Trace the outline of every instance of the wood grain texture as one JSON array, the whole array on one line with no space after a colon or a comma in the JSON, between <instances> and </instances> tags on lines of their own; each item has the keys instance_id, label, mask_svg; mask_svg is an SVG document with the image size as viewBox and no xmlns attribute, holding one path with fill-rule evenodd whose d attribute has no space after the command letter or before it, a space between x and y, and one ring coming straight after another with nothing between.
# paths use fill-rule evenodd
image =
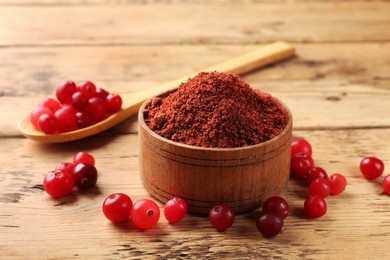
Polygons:
<instances>
[{"instance_id":1,"label":"wood grain texture","mask_svg":"<svg viewBox=\"0 0 390 260\"><path fill-rule=\"evenodd\" d=\"M0 98L7 96L36 96L53 95L55 88L65 80L69 79L78 82L88 79L94 81L98 86L107 88L114 92L130 92L142 90L196 71L240 54L253 50L257 45L214 45L210 44L196 45L172 45L85 47L47 47L25 48L0 48L0 74L9 76L0 78ZM389 89L390 78L388 72L388 67L390 63L390 44L365 43L353 44L295 44L296 57L259 70L243 78L255 87L270 91L275 88L293 88L300 85L324 88L331 87L343 88L350 85ZM294 88L299 91L299 87Z\"/></svg>"},{"instance_id":2,"label":"wood grain texture","mask_svg":"<svg viewBox=\"0 0 390 260\"><path fill-rule=\"evenodd\" d=\"M316 87L304 85L299 86L294 84L290 88L280 87L260 88L263 90L270 92L275 96L283 101L291 109L294 119L294 128L310 130L333 129L335 130L356 128L360 129L381 128L390 128L389 106L390 94L388 90L373 90L367 87L357 86L333 87L329 87L325 89L321 86ZM0 110L0 115L2 119L0 122L0 134L3 136L13 137L22 136L17 127L18 121L29 113L36 105L43 96L37 97L22 98L16 97L1 97ZM105 134L128 134L137 132L136 117L132 117L123 123L104 133ZM6 110L10 107L18 107L18 110L11 114Z\"/></svg>"},{"instance_id":3,"label":"wood grain texture","mask_svg":"<svg viewBox=\"0 0 390 260\"><path fill-rule=\"evenodd\" d=\"M214 0L210 1L190 0L96 0L0 0L0 255L0 259L122 259L126 257L134 259L212 258L255 259L267 258L288 259L388 259L388 241L390 237L389 196L382 194L381 180L367 181L360 174L358 166L362 157L375 154L390 166L390 109L389 105L390 95L390 11L388 1L262 0ZM112 225L102 214L101 205L106 196L115 192L127 192L133 199L150 198L139 177L137 122L135 117L99 135L75 142L52 145L44 145L22 138L16 127L17 121L32 109L42 97L52 95L56 86L65 79L78 81L89 79L114 92L137 92L254 48L256 43L264 43L274 40L291 40L297 48L297 56L282 63L259 70L244 77L252 86L275 95L289 106L294 117L293 135L306 137L313 145L315 163L331 173L338 172L345 174L349 183L344 194L327 198L328 213L320 219L308 219L302 209L307 192L305 184L293 179L289 180L283 194L290 204L290 216L286 218L284 233L272 239L263 239L254 226L260 210L237 216L234 226L225 232L216 232L204 217L189 214L181 223L170 226L162 216L156 228L141 233L130 223ZM60 161L69 161L79 150L87 150L95 156L99 175L97 187L88 192L75 191L70 196L57 200L51 199L43 190L42 177Z\"/></svg>"},{"instance_id":4,"label":"wood grain texture","mask_svg":"<svg viewBox=\"0 0 390 260\"><path fill-rule=\"evenodd\" d=\"M333 4L320 2L316 3L281 3L277 4L261 3L253 3L249 4L235 3L224 4L218 3L207 3L175 4L157 3L152 6L143 4L117 5L88 5L88 12L85 12L86 5L9 6L5 5L0 10L1 24L0 31L0 47L50 45L58 46L69 45L111 45L134 44L183 44L226 43L230 44L268 42L278 40L283 40L295 42L363 42L368 39L375 42L385 42L390 40L390 33L388 29L390 22L390 6L379 2L356 2L352 5L348 2ZM66 9L66 15L62 14Z\"/></svg>"},{"instance_id":5,"label":"wood grain texture","mask_svg":"<svg viewBox=\"0 0 390 260\"><path fill-rule=\"evenodd\" d=\"M139 132L139 170L142 182L151 195L165 203L173 197L178 197L186 200L189 212L207 214L214 205L220 203L229 205L237 214L252 211L268 197L280 194L284 189L289 178L291 151L290 145L292 136L292 117L290 111L285 106L285 115L288 121L279 135L266 143L243 148L227 148L220 150L213 148L198 148L173 142L154 134L145 121L144 112L147 103L144 103L140 109L138 118Z\"/></svg>"},{"instance_id":6,"label":"wood grain texture","mask_svg":"<svg viewBox=\"0 0 390 260\"><path fill-rule=\"evenodd\" d=\"M370 182L362 178L358 170L358 164L361 157L370 154L373 150L384 159L385 164L390 163L390 149L380 141L386 139L390 131L381 130L358 130L322 131L295 131L296 135L304 136L312 142L317 165L326 168L329 173L338 172L345 174L349 183L346 192L341 195L328 198L328 214L319 220L308 219L301 208L307 192L303 184L291 179L282 195L290 202L291 210L290 215L286 220L284 233L273 239L263 239L255 228L254 222L260 211L238 216L233 227L225 232L215 232L204 216L188 215L184 221L175 225L170 225L162 218L157 227L148 231L140 232L130 223L115 225L109 223L102 214L100 208L102 202L107 195L114 192L125 192L131 195L134 201L148 196L142 186L138 176L138 140L136 135L91 138L80 142L75 147L74 143L50 146L41 145L27 140L3 139L2 144L8 148L8 158L0 157L0 162L3 166L0 170L1 181L0 208L1 251L4 258L30 256L37 259L43 257L68 259L77 256L84 258L119 258L123 256L142 257L163 257L220 258L226 256L238 256L242 259L269 256L280 258L332 258L343 257L347 253L349 258L363 258L367 259L387 257L387 227L390 223L388 216L388 196L381 194L381 188L378 181ZM58 162L71 157L81 146L95 155L99 172L98 186L93 191L80 193L76 191L71 195L59 200L52 200L42 189L41 182L46 170L50 169ZM18 159L18 169L11 167L10 158ZM361 249L361 241L374 251ZM116 159L106 151L115 151Z\"/></svg>"},{"instance_id":7,"label":"wood grain texture","mask_svg":"<svg viewBox=\"0 0 390 260\"><path fill-rule=\"evenodd\" d=\"M113 4L156 4L160 3L165 4L184 4L203 3L204 5L204 0L81 0L83 1L77 0L0 0L0 5L24 5L28 4L41 5L90 5ZM380 3L387 2L387 0L209 0L206 2L211 3L227 4L236 3L244 4L263 3L277 3L275 4L284 3L307 3L330 2L334 3L347 2L349 3L354 2L376 2Z\"/></svg>"}]
</instances>

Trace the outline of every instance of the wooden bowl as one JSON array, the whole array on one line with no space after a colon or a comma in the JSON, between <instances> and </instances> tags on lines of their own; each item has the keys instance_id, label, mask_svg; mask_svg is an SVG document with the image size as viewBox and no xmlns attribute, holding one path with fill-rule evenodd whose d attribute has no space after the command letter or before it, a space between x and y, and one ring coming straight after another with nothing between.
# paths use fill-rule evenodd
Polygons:
<instances>
[{"instance_id":1,"label":"wooden bowl","mask_svg":"<svg viewBox=\"0 0 390 260\"><path fill-rule=\"evenodd\" d=\"M221 203L229 205L238 213L250 211L261 206L262 202L270 196L277 195L284 189L290 174L290 156L291 152L290 145L292 133L292 116L290 110L282 103L276 99L285 109L289 119L287 126L278 136L268 141L251 146L235 148L206 148L187 145L169 140L158 135L145 124L143 111L151 99L143 103L139 111L139 145L140 174L143 184L150 194L164 203L173 197L177 196L185 199L187 203L189 212L198 213L207 213L216 204Z\"/></svg>"}]
</instances>

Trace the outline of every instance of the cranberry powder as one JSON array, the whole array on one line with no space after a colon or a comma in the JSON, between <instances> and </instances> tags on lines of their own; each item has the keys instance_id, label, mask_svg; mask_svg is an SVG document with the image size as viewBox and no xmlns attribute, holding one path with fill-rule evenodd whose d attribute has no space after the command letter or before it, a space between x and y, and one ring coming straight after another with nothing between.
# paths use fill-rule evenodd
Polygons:
<instances>
[{"instance_id":1,"label":"cranberry powder","mask_svg":"<svg viewBox=\"0 0 390 260\"><path fill-rule=\"evenodd\" d=\"M227 148L240 147L257 144L271 139L281 133L289 120L286 110L269 94L253 89L237 75L217 72L201 72L196 76L181 84L177 91L165 96L154 97L144 110L144 119L149 128L159 135L170 140L194 146L218 148Z\"/></svg>"}]
</instances>

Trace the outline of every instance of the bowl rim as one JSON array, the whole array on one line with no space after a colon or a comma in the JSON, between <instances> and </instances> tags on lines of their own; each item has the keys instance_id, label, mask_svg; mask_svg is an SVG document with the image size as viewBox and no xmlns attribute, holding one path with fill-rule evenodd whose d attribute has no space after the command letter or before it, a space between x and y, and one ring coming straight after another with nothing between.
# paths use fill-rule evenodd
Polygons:
<instances>
[{"instance_id":1,"label":"bowl rim","mask_svg":"<svg viewBox=\"0 0 390 260\"><path fill-rule=\"evenodd\" d=\"M166 96L176 91L177 91L178 87L176 89L165 92L154 96L149 98L144 101L139 109L138 114L138 122L142 128L152 136L162 142L165 142L171 145L195 151L221 152L242 151L258 148L269 145L270 144L276 142L285 135L292 127L293 121L293 117L291 112L289 108L280 100L272 95L268 94L274 101L283 107L287 114L289 120L283 130L276 136L266 141L257 144L240 147L235 147L223 148L194 146L170 140L166 138L159 135L149 128L144 119L144 114L143 112L146 106L150 103L153 98L161 96Z\"/></svg>"}]
</instances>

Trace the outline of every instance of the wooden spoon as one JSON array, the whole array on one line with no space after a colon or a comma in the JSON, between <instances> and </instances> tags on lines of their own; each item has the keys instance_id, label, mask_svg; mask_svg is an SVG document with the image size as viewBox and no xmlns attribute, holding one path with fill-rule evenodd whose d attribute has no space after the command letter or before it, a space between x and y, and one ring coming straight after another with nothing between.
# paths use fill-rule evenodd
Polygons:
<instances>
[{"instance_id":1,"label":"wooden spoon","mask_svg":"<svg viewBox=\"0 0 390 260\"><path fill-rule=\"evenodd\" d=\"M177 88L181 83L198 74L198 72L186 76L157 86L140 92L124 93L120 94L123 100L122 109L118 112L110 116L104 120L88 127L68 132L57 134L46 134L35 129L30 120L30 116L27 116L20 121L18 126L24 136L36 141L46 143L58 143L72 141L91 136L106 130L118 124L133 115L137 113L139 108L146 99L164 92ZM215 71L239 74L240 75L261 67L292 56L294 55L294 48L289 44L285 42L275 42L275 43L264 45L252 51L205 69L201 71Z\"/></svg>"}]
</instances>

